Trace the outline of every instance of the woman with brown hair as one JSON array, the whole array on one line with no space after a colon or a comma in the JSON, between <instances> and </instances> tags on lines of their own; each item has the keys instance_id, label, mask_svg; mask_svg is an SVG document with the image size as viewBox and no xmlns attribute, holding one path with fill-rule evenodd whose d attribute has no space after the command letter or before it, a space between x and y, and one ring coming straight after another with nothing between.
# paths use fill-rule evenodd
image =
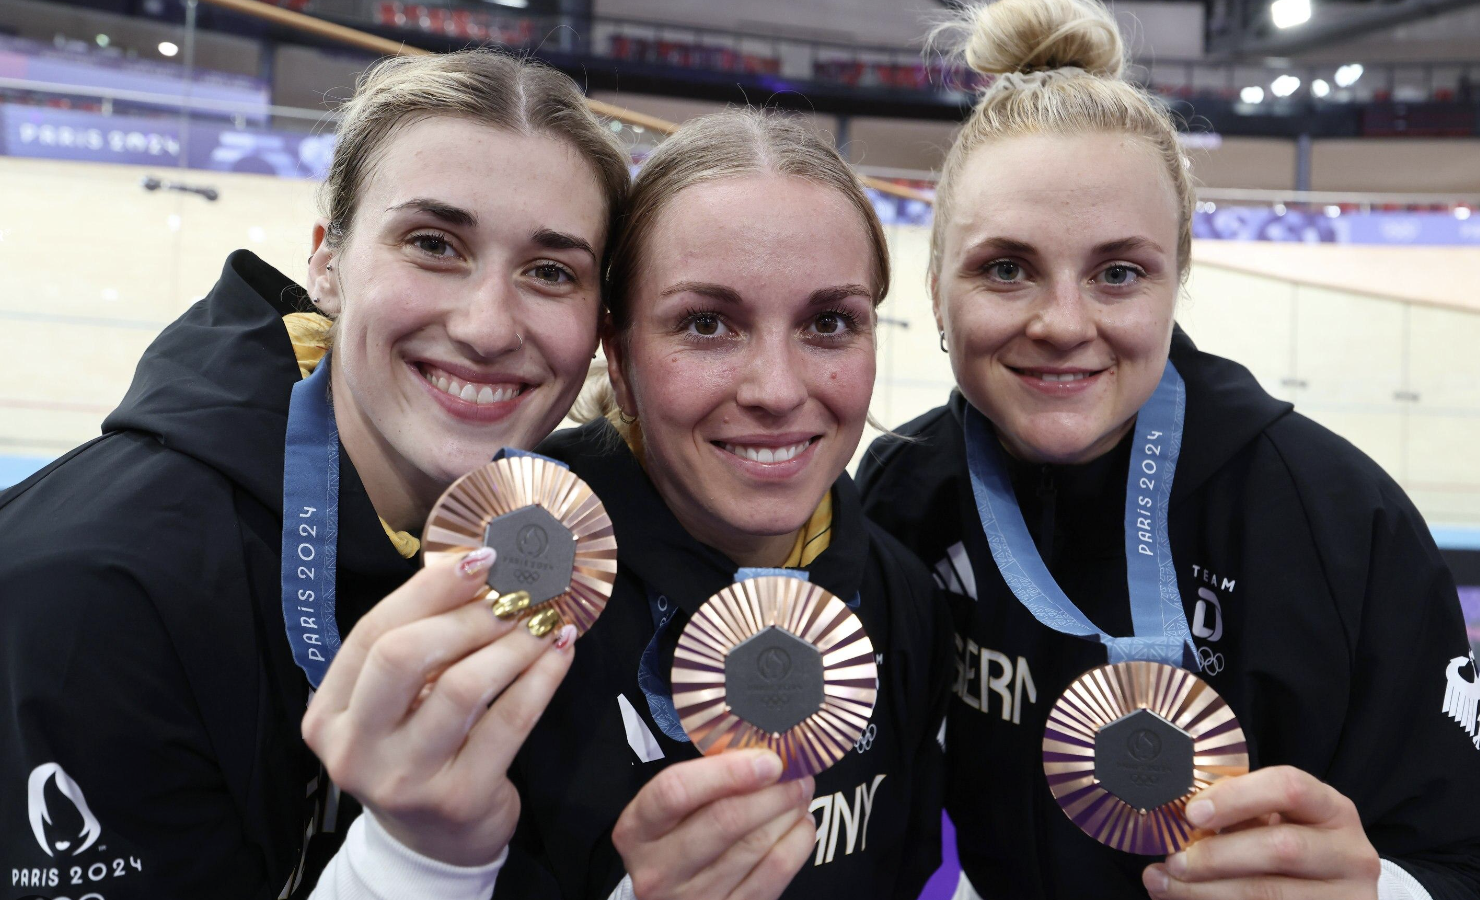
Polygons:
<instances>
[{"instance_id":1,"label":"woman with brown hair","mask_svg":"<svg viewBox=\"0 0 1480 900\"><path fill-rule=\"evenodd\" d=\"M958 679L949 717L948 801L965 875L959 897L1024 898L1472 898L1480 896L1480 754L1451 692L1475 680L1454 586L1422 519L1397 484L1351 445L1267 394L1244 367L1198 350L1174 322L1178 294L1190 264L1193 186L1173 122L1159 101L1123 78L1123 49L1114 17L1097 0L1006 0L968 10L962 22L966 63L993 78L949 152L938 191L929 277L937 323L959 387L947 404L878 441L859 473L869 513L931 564L958 606ZM1108 682L1151 671L1200 701L1180 724L1085 700ZM1189 790L1247 763L1254 771ZM1138 718L1123 735L1111 711Z\"/></svg>"},{"instance_id":2,"label":"woman with brown hair","mask_svg":"<svg viewBox=\"0 0 1480 900\"><path fill-rule=\"evenodd\" d=\"M567 463L604 499L621 549L612 599L510 772L527 803L498 897L630 898L915 897L939 862L939 728L949 661L944 614L926 571L900 544L866 521L846 469L864 428L875 375L875 308L888 288L888 257L880 224L857 179L829 142L782 116L735 110L691 121L659 147L639 173L612 257L603 342L611 368L592 422L544 441L539 451ZM780 570L808 580L852 606L874 647L878 668L877 703L858 741L837 748L841 759L814 777L783 779L783 761L765 749L702 757L681 726L669 678L679 637L704 601L744 575L746 569Z\"/></svg>"},{"instance_id":3,"label":"woman with brown hair","mask_svg":"<svg viewBox=\"0 0 1480 900\"><path fill-rule=\"evenodd\" d=\"M567 76L533 62L485 51L383 61L366 72L343 112L303 288L245 250L231 254L213 291L166 329L145 354L126 399L104 422L105 434L0 496L6 550L0 571L0 846L10 878L0 895L259 898L318 896L396 896L405 882L442 897L487 896L521 808L505 767L570 664L573 631L513 627L473 600L493 560L491 550L418 571L416 534L445 486L505 447L530 449L559 423L580 389L596 347L603 251L628 187L628 157ZM320 872L342 842L345 848L320 882Z\"/></svg>"}]
</instances>

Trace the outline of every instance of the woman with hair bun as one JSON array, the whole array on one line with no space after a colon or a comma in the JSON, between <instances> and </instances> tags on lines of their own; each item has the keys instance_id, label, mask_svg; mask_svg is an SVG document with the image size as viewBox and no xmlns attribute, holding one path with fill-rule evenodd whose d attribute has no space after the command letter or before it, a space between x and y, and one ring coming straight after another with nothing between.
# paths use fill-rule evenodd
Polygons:
<instances>
[{"instance_id":1,"label":"woman with hair bun","mask_svg":"<svg viewBox=\"0 0 1480 900\"><path fill-rule=\"evenodd\" d=\"M1160 102L1123 78L1123 48L1114 18L1096 0L1003 0L969 10L959 25L967 64L992 78L949 153L938 189L929 276L937 325L959 387L946 405L878 440L859 473L868 513L922 556L958 602L957 681L948 719L948 801L964 871L959 898L1313 898L1480 898L1480 751L1473 698L1480 691L1452 580L1419 513L1396 484L1353 446L1264 392L1244 367L1200 351L1173 320L1189 261L1194 190L1173 122ZM1061 736L1074 711L1049 714L1077 678L1108 663L1207 682L1237 718L1250 769L1193 793L1184 810L1199 838L1175 853L1181 841L1130 842L1094 816L1114 807L1137 817L1183 797L1193 777L1175 774L1170 800L1136 792L1163 777L1153 764L1169 746L1186 747L1176 731L1098 732L1094 773L1078 768Z\"/></svg>"}]
</instances>

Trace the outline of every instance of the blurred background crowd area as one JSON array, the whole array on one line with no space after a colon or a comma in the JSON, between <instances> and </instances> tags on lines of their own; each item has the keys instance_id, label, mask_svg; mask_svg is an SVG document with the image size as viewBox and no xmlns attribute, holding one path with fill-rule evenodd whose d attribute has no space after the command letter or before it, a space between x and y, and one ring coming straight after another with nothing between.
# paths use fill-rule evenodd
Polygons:
<instances>
[{"instance_id":1,"label":"blurred background crowd area","mask_svg":"<svg viewBox=\"0 0 1480 900\"><path fill-rule=\"evenodd\" d=\"M137 359L158 331L210 288L227 253L245 246L301 281L314 215L314 182L332 155L336 107L371 60L402 45L437 51L487 43L533 54L573 75L592 98L625 110L609 120L640 163L670 124L732 104L768 105L802 117L875 182L897 274L882 313L874 417L893 426L946 401L952 377L936 340L924 278L935 173L980 79L924 45L929 26L950 11L936 0L437 0L437 4L373 0L0 0L0 488L16 482L91 436L125 391ZM1268 390L1356 443L1399 481L1426 516L1461 585L1474 643L1479 640L1480 587L1480 66L1480 0L1127 0L1114 5L1133 55L1131 76L1165 98L1179 115L1200 189L1192 270L1178 319L1200 346L1248 365Z\"/></svg>"}]
</instances>

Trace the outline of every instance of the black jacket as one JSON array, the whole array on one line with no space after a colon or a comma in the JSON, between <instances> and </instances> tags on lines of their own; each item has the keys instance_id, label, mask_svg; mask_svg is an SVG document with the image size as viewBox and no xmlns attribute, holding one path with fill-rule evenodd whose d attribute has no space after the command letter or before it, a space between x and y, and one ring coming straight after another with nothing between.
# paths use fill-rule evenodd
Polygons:
<instances>
[{"instance_id":1,"label":"black jacket","mask_svg":"<svg viewBox=\"0 0 1480 900\"><path fill-rule=\"evenodd\" d=\"M279 594L283 447L290 390L300 376L282 320L302 291L251 253L233 253L211 293L164 330L143 356L125 400L104 422L104 434L0 495L0 829L0 898L101 895L107 898L278 898L292 882L305 897L359 807L331 791L299 734L309 686L289 655ZM415 566L395 553L342 446L338 589L340 632L346 634L362 612L409 577ZM308 833L316 833L307 865L300 867Z\"/></svg>"},{"instance_id":2,"label":"black jacket","mask_svg":"<svg viewBox=\"0 0 1480 900\"><path fill-rule=\"evenodd\" d=\"M1249 740L1252 766L1294 765L1326 781L1355 802L1374 847L1418 877L1435 899L1480 897L1480 744L1444 709L1452 660L1461 660L1460 679L1476 680L1453 583L1422 519L1398 486L1352 445L1267 395L1244 367L1200 351L1178 330L1170 354L1187 385L1185 437L1172 494L1170 535L1180 590L1207 681L1232 705ZM1003 583L979 524L966 468L962 427L965 400L956 392L948 404L900 428L913 442L884 437L869 450L859 476L868 514L924 557L957 602L957 681L948 724L948 805L964 869L984 898L1145 898L1139 874L1151 860L1106 849L1079 831L1055 804L1042 771L1042 742L1048 709L1072 679L1106 660L1103 647L1052 631L1034 620ZM1011 464L1014 487L1026 521L1055 579L1093 622L1113 635L1131 635L1123 536L1128 441L1097 461L1070 467Z\"/></svg>"},{"instance_id":3,"label":"black jacket","mask_svg":"<svg viewBox=\"0 0 1480 900\"><path fill-rule=\"evenodd\" d=\"M579 640L573 666L516 760L512 775L522 794L523 814L510 859L500 876L495 898L551 896L605 900L625 874L610 833L619 815L644 784L668 764L699 757L692 744L668 738L654 720L638 680L639 661L655 632L648 590L676 604L680 612L664 631L666 650L656 668L666 682L674 643L690 613L734 580L736 566L721 553L694 540L675 519L624 442L604 420L553 435L538 450L569 465L600 496L613 521L618 545L618 573L611 601L591 631ZM841 761L817 777L813 812L820 831L816 852L793 881L785 897L913 898L939 864L941 749L937 742L948 695L950 640L948 612L922 563L864 517L854 485L845 474L833 486L834 514L830 547L807 567L810 580L845 600L858 599L857 611L876 650L880 681L879 700L864 738ZM621 697L663 754L645 763L630 744Z\"/></svg>"}]
</instances>

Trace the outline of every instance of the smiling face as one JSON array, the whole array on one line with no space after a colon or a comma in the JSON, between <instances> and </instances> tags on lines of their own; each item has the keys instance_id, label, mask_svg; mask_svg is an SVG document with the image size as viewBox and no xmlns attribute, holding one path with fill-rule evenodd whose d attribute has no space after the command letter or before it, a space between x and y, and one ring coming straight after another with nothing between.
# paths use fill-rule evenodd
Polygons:
<instances>
[{"instance_id":1,"label":"smiling face","mask_svg":"<svg viewBox=\"0 0 1480 900\"><path fill-rule=\"evenodd\" d=\"M670 201L649 233L635 283L629 288L629 327L605 343L621 409L640 419L648 473L671 510L691 534L743 564L776 566L853 454L864 428L875 374L872 250L860 213L838 191L798 178L766 174L717 180L685 189Z\"/></svg>"},{"instance_id":2,"label":"smiling face","mask_svg":"<svg viewBox=\"0 0 1480 900\"><path fill-rule=\"evenodd\" d=\"M417 527L444 487L506 446L531 448L560 422L580 389L595 347L599 298L599 262L608 218L603 195L591 167L570 145L551 137L526 135L446 116L425 118L403 127L391 136L367 179L344 245L332 249L318 227L309 287L320 309L337 317L332 360L335 413L341 436L379 512L397 527Z\"/></svg>"},{"instance_id":3,"label":"smiling face","mask_svg":"<svg viewBox=\"0 0 1480 900\"><path fill-rule=\"evenodd\" d=\"M1092 459L1115 447L1159 382L1168 355L1179 276L1176 254L1179 224L1177 196L1160 159L1146 143L1122 135L1092 134L1075 136L1033 135L991 141L976 150L962 169L952 199L953 217L945 229L940 270L934 285L937 323L946 333L954 373L964 396L994 424L1000 440L1016 457L1032 462L1077 463Z\"/></svg>"}]
</instances>

